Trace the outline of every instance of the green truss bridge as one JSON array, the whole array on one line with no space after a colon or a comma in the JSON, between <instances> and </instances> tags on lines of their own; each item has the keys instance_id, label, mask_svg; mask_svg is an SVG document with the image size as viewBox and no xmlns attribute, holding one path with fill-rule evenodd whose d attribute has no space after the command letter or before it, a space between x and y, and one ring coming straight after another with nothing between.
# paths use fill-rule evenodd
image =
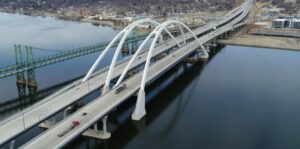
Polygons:
<instances>
[{"instance_id":1,"label":"green truss bridge","mask_svg":"<svg viewBox=\"0 0 300 149\"><path fill-rule=\"evenodd\" d=\"M52 64L60 62L71 59L89 54L104 50L104 48L110 43L108 42L103 42L105 43L101 43L89 46L77 48L75 49L65 50L56 54L48 56L44 56L39 58L33 58L32 53L32 51L36 49L29 46L16 45L14 46L15 50L16 64L0 68L0 78L9 77L7 76L17 75L17 79L18 78L23 78L23 76L18 76L18 75L22 75L24 74L19 74L27 71L34 70L34 69ZM140 34L142 35L137 35L130 38L126 41L127 45L131 44L133 48L139 45L137 45L139 41L143 40L146 36L148 34ZM22 58L22 52L21 54L22 49L26 49L26 60L25 62ZM114 47L118 45L116 44L115 43Z\"/></svg>"},{"instance_id":2,"label":"green truss bridge","mask_svg":"<svg viewBox=\"0 0 300 149\"><path fill-rule=\"evenodd\" d=\"M26 81L24 76L24 72L27 71L28 78L27 85L34 88L37 86L34 69L60 62L75 58L90 54L104 50L110 42L103 42L105 43L100 43L84 47L76 48L77 49L62 50L62 51L52 55L35 58L33 57L32 52L34 50L42 50L44 49L34 48L30 46L14 45L15 59L16 63L12 65L0 68L0 79L3 78L14 75L16 75L17 80L17 84L22 86L26 85ZM127 39L124 45L124 52L129 52L129 45L131 45L133 51L139 47L138 42L143 40L147 37L148 33L138 34L140 33L134 33L131 37ZM22 52L24 49L26 52L26 61L22 57ZM179 33L179 30L171 30L171 33L175 35ZM195 24L194 26L190 26L191 29L195 28L200 26ZM118 42L112 46L114 47L118 46ZM53 51L58 51L57 49Z\"/></svg>"}]
</instances>

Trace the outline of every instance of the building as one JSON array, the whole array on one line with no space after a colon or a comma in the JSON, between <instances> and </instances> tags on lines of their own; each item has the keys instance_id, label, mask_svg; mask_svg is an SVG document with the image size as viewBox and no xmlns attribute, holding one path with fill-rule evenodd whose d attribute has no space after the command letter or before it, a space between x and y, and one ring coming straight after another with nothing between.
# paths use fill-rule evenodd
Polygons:
<instances>
[{"instance_id":1,"label":"building","mask_svg":"<svg viewBox=\"0 0 300 149\"><path fill-rule=\"evenodd\" d=\"M292 22L292 28L296 29L300 29L300 19L293 19Z\"/></svg>"},{"instance_id":2,"label":"building","mask_svg":"<svg viewBox=\"0 0 300 149\"><path fill-rule=\"evenodd\" d=\"M285 16L283 17L278 17L277 19L273 20L272 25L273 28L281 28L296 29L300 29L300 17L290 16Z\"/></svg>"},{"instance_id":3,"label":"building","mask_svg":"<svg viewBox=\"0 0 300 149\"><path fill-rule=\"evenodd\" d=\"M275 19L272 24L273 28L289 28L291 25L291 21L289 19L277 18L279 19Z\"/></svg>"}]
</instances>

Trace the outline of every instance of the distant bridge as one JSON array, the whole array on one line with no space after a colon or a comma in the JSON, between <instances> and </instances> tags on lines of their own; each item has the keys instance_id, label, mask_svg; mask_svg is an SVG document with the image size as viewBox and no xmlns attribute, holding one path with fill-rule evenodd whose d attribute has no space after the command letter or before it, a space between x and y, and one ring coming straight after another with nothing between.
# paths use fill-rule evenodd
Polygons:
<instances>
[{"instance_id":1,"label":"distant bridge","mask_svg":"<svg viewBox=\"0 0 300 149\"><path fill-rule=\"evenodd\" d=\"M15 54L16 60L16 64L11 65L0 68L0 79L6 77L13 75L15 75L26 71L53 64L79 57L93 53L98 52L100 52L105 49L109 43L110 42L103 42L105 43L100 43L83 47L75 48L76 49L61 50L51 50L36 48L31 46L23 45L14 45ZM136 33L126 40L124 44L124 48L128 50L129 46L130 45L131 45L131 49L134 50L138 48L138 42L143 40L147 37L148 33L138 34L140 33ZM32 52L36 50L49 51L55 52L57 51L61 51L56 54L52 55L51 55L35 58L32 56ZM22 56L22 51L26 51L26 58L25 60ZM178 30L172 30L170 33L175 34L179 32ZM195 28L200 26L198 25L194 26L191 26L191 28ZM112 47L116 47L119 43L115 43Z\"/></svg>"},{"instance_id":2,"label":"distant bridge","mask_svg":"<svg viewBox=\"0 0 300 149\"><path fill-rule=\"evenodd\" d=\"M26 59L24 62L21 56L21 51L26 50L27 57L28 55L29 57L31 52L32 54L32 50L36 50L30 46L15 45L16 60L16 64L0 68L0 78L2 78L20 73L31 69L35 69L41 67L67 60L82 56L93 53L101 51L110 43L108 42L104 42L106 43L101 43L84 47L69 50L65 50L56 54L35 59L35 58L30 59ZM133 37L126 40L126 44L127 44L140 41L144 39L147 35L148 34L143 34L145 35L141 35L133 36ZM116 43L113 47L117 46L117 44Z\"/></svg>"}]
</instances>

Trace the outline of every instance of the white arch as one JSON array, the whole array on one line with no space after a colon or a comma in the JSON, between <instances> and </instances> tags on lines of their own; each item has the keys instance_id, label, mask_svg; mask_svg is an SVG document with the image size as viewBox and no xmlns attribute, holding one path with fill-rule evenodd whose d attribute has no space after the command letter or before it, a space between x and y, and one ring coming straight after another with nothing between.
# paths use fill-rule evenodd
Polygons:
<instances>
[{"instance_id":1,"label":"white arch","mask_svg":"<svg viewBox=\"0 0 300 149\"><path fill-rule=\"evenodd\" d=\"M116 64L117 59L123 46L125 41L132 31L139 25L145 23L149 23L158 26L159 24L158 22L150 20L151 19L144 19L136 21L129 25L118 34L105 49L97 59L96 61L85 77L82 81L83 82L85 82L90 76L94 71L103 58L115 43L119 38L120 40L120 41L114 54L108 73L105 83L103 91L104 93L109 90L109 86L111 79L112 74L114 70L114 68ZM166 31L171 37L175 39L172 35L167 29ZM161 37L162 39L162 36Z\"/></svg>"},{"instance_id":2,"label":"white arch","mask_svg":"<svg viewBox=\"0 0 300 149\"><path fill-rule=\"evenodd\" d=\"M154 34L155 36L155 32L151 32L153 33L150 33L138 49L135 53L133 57L132 57L130 61L122 73L120 77L115 85L116 86L118 86L123 80L129 69L136 58L140 53L143 49L145 45ZM163 27L161 32L163 31L163 30L167 32L176 43L180 48L181 46L180 44L175 37L171 35L166 27L164 29ZM180 25L178 25L182 36L183 36L184 41L183 41L185 46L187 42L186 40L186 36L184 34L183 27ZM163 23L161 24L157 27L153 30L155 31L158 31L163 25ZM161 33L159 34L161 35ZM155 43L156 45L156 42Z\"/></svg>"},{"instance_id":3,"label":"white arch","mask_svg":"<svg viewBox=\"0 0 300 149\"><path fill-rule=\"evenodd\" d=\"M155 35L154 39L151 44L148 54L144 70L141 84L135 109L133 114L132 115L132 119L136 120L140 120L146 113L145 108L145 87L147 79L147 75L148 73L149 67L151 60L153 51L159 36L160 36L163 30L167 28L168 25L175 24L179 26L183 27L189 31L193 36L198 43L201 48L202 52L202 58L208 58L209 56L207 52L195 34L190 28L183 23L178 21L172 20L170 20L163 23L154 30L147 38L151 37L154 35ZM130 60L134 61L132 60L136 57L134 57ZM118 82L121 82L119 79ZM145 39L144 43L146 41ZM119 78L122 79L124 78Z\"/></svg>"},{"instance_id":4,"label":"white arch","mask_svg":"<svg viewBox=\"0 0 300 149\"><path fill-rule=\"evenodd\" d=\"M124 38L125 33L127 33L129 28L131 28L133 26L138 26L139 24L146 23L146 22L149 23L158 24L157 22L147 19L143 19L145 20L139 20L129 25L119 33L118 34L109 44L100 55L97 59L96 61L88 72L84 79L83 78L82 82L85 82L90 76L94 71L99 64L102 60L105 55L106 55L109 50L115 43L119 38L123 36Z\"/></svg>"},{"instance_id":5,"label":"white arch","mask_svg":"<svg viewBox=\"0 0 300 149\"><path fill-rule=\"evenodd\" d=\"M131 66L133 62L136 58L143 48L144 46L152 36L156 34L154 31L158 31L163 25L164 27L164 24L162 24L159 26L151 33L149 35L144 41L138 49L128 64L118 80L115 86L119 85L123 80L128 71ZM184 44L186 44L186 38L184 34L183 29L181 25L185 26L185 28L188 28L189 32L191 32L192 34L192 32L187 26L182 23L178 24L180 25L177 24L179 27L184 40ZM208 58L208 54L206 50L203 49L205 49L202 44L200 44L202 51L204 54L202 58ZM172 37L175 41L179 47L181 47L179 43L178 43L174 37ZM166 24L164 29L167 30L166 27L171 24L173 24L173 22L171 23L167 25ZM197 41L198 40L195 34L194 37ZM151 42L154 43L154 42L155 41ZM167 23L166 21L165 23Z\"/></svg>"}]
</instances>

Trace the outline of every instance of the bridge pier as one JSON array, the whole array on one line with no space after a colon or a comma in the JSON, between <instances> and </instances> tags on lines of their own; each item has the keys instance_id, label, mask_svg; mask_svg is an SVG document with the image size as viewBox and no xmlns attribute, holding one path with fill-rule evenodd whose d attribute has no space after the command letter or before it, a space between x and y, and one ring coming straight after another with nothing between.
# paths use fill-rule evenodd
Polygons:
<instances>
[{"instance_id":1,"label":"bridge pier","mask_svg":"<svg viewBox=\"0 0 300 149\"><path fill-rule=\"evenodd\" d=\"M67 116L68 112L70 108L65 108L67 109L64 109L63 114L63 118L64 120Z\"/></svg>"},{"instance_id":2,"label":"bridge pier","mask_svg":"<svg viewBox=\"0 0 300 149\"><path fill-rule=\"evenodd\" d=\"M188 57L190 58L186 58L185 61L186 63L193 64L197 63L199 60L198 58L192 57Z\"/></svg>"},{"instance_id":3,"label":"bridge pier","mask_svg":"<svg viewBox=\"0 0 300 149\"><path fill-rule=\"evenodd\" d=\"M206 44L206 49L209 53L210 51L210 45L208 44Z\"/></svg>"},{"instance_id":4,"label":"bridge pier","mask_svg":"<svg viewBox=\"0 0 300 149\"><path fill-rule=\"evenodd\" d=\"M170 37L166 34L162 34L163 41L164 40L168 40L169 38Z\"/></svg>"},{"instance_id":5,"label":"bridge pier","mask_svg":"<svg viewBox=\"0 0 300 149\"><path fill-rule=\"evenodd\" d=\"M103 117L101 121L102 121L102 126L103 126L102 130L98 130L98 125L96 122L94 125L94 129L89 129L85 131L82 135L88 137L104 140L109 139L111 137L111 133L107 131L107 120L108 116L104 116L106 117Z\"/></svg>"},{"instance_id":6,"label":"bridge pier","mask_svg":"<svg viewBox=\"0 0 300 149\"><path fill-rule=\"evenodd\" d=\"M14 149L15 147L15 140L13 140L10 142L9 149Z\"/></svg>"},{"instance_id":7,"label":"bridge pier","mask_svg":"<svg viewBox=\"0 0 300 149\"><path fill-rule=\"evenodd\" d=\"M34 69L30 69L27 71L28 79L27 83L28 85L28 89L33 88L37 89L35 88L37 88L37 83ZM34 59L33 61L32 47L27 47L27 46L25 47L26 51L27 65L31 67L33 66Z\"/></svg>"},{"instance_id":8,"label":"bridge pier","mask_svg":"<svg viewBox=\"0 0 300 149\"><path fill-rule=\"evenodd\" d=\"M126 44L124 44L122 49L122 53L124 53L128 54L129 52L129 47L127 42Z\"/></svg>"},{"instance_id":9,"label":"bridge pier","mask_svg":"<svg viewBox=\"0 0 300 149\"><path fill-rule=\"evenodd\" d=\"M138 121L143 118L146 114L145 105L145 91L142 89L140 89L138 94L138 98L137 100L135 109L132 115L132 120Z\"/></svg>"},{"instance_id":10,"label":"bridge pier","mask_svg":"<svg viewBox=\"0 0 300 149\"><path fill-rule=\"evenodd\" d=\"M225 35L225 39L227 39L228 35L228 32L225 32L224 35Z\"/></svg>"},{"instance_id":11,"label":"bridge pier","mask_svg":"<svg viewBox=\"0 0 300 149\"><path fill-rule=\"evenodd\" d=\"M39 127L44 129L48 129L53 126L54 126L56 122L56 118L54 116L50 119L52 120L47 120L44 122L40 124L39 123Z\"/></svg>"},{"instance_id":12,"label":"bridge pier","mask_svg":"<svg viewBox=\"0 0 300 149\"><path fill-rule=\"evenodd\" d=\"M160 35L159 40L158 39L159 44L162 44L164 41L163 35Z\"/></svg>"},{"instance_id":13,"label":"bridge pier","mask_svg":"<svg viewBox=\"0 0 300 149\"><path fill-rule=\"evenodd\" d=\"M24 72L19 72L18 74L17 72L16 79L16 85L17 83L19 97L24 97L26 94L26 81L24 76ZM14 45L15 51L15 56L16 64L18 67L22 67L23 63L22 54L22 50L20 45Z\"/></svg>"},{"instance_id":14,"label":"bridge pier","mask_svg":"<svg viewBox=\"0 0 300 149\"><path fill-rule=\"evenodd\" d=\"M201 54L199 54L199 57L200 59L207 60L209 58L209 54L208 55L209 51L202 44L200 45L201 50L199 50L199 53L201 53ZM206 51L206 53L203 53L203 51ZM201 51L202 50L202 51Z\"/></svg>"},{"instance_id":15,"label":"bridge pier","mask_svg":"<svg viewBox=\"0 0 300 149\"><path fill-rule=\"evenodd\" d=\"M216 42L216 38L213 39L213 43L216 47L217 46Z\"/></svg>"},{"instance_id":16,"label":"bridge pier","mask_svg":"<svg viewBox=\"0 0 300 149\"><path fill-rule=\"evenodd\" d=\"M131 46L131 54L134 54L135 52L139 47L138 41L133 41L131 44L132 48Z\"/></svg>"},{"instance_id":17,"label":"bridge pier","mask_svg":"<svg viewBox=\"0 0 300 149\"><path fill-rule=\"evenodd\" d=\"M128 71L127 75L130 77L138 73L138 71L136 70L131 70L129 71Z\"/></svg>"},{"instance_id":18,"label":"bridge pier","mask_svg":"<svg viewBox=\"0 0 300 149\"><path fill-rule=\"evenodd\" d=\"M22 99L26 96L26 82L24 81L19 82L17 77L17 84L16 82L17 85L19 98Z\"/></svg>"}]
</instances>

